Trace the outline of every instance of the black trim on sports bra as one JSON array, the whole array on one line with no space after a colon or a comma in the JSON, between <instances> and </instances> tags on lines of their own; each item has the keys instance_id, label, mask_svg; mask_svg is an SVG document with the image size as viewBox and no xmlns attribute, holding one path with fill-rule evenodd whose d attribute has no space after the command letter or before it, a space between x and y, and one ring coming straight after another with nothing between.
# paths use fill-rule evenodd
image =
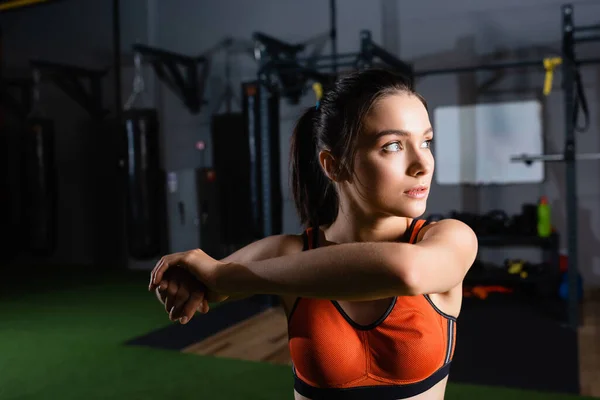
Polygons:
<instances>
[{"instance_id":1,"label":"black trim on sports bra","mask_svg":"<svg viewBox=\"0 0 600 400\"><path fill-rule=\"evenodd\" d=\"M438 314L439 314L447 319L454 321L457 321L457 318L453 316L447 314L440 310L433 302L428 294L423 295L426 299Z\"/></svg>"},{"instance_id":2,"label":"black trim on sports bra","mask_svg":"<svg viewBox=\"0 0 600 400\"><path fill-rule=\"evenodd\" d=\"M312 228L312 237L313 241L312 245L312 249L314 249L318 248L319 242L320 231L320 227L317 225Z\"/></svg>"},{"instance_id":3,"label":"black trim on sports bra","mask_svg":"<svg viewBox=\"0 0 600 400\"><path fill-rule=\"evenodd\" d=\"M415 218L411 223L408 229L407 229L402 237L401 241L404 242L409 242L417 222L418 222L419 219Z\"/></svg>"},{"instance_id":4,"label":"black trim on sports bra","mask_svg":"<svg viewBox=\"0 0 600 400\"><path fill-rule=\"evenodd\" d=\"M373 323L367 325L363 325L359 324L350 318L350 316L346 313L338 302L339 301L331 300L331 301L338 311L347 322L354 328L358 330L371 330L375 328L385 321L385 320L393 310L394 307L397 301L397 297L394 297L391 302L385 313Z\"/></svg>"},{"instance_id":5,"label":"black trim on sports bra","mask_svg":"<svg viewBox=\"0 0 600 400\"><path fill-rule=\"evenodd\" d=\"M309 250L309 239L307 231L306 230L302 233L303 245L303 251L305 251Z\"/></svg>"},{"instance_id":6,"label":"black trim on sports bra","mask_svg":"<svg viewBox=\"0 0 600 400\"><path fill-rule=\"evenodd\" d=\"M392 400L408 398L419 394L425 392L445 378L449 373L451 363L447 363L427 378L419 382L411 384L403 385L366 386L351 388L319 388L311 386L300 379L296 374L294 369L295 390L300 394L313 400L327 399L352 400L369 400L373 399L384 400Z\"/></svg>"},{"instance_id":7,"label":"black trim on sports bra","mask_svg":"<svg viewBox=\"0 0 600 400\"><path fill-rule=\"evenodd\" d=\"M294 302L289 314L288 319L288 327L291 320L292 316L294 313L298 305L301 298L302 297L297 297Z\"/></svg>"},{"instance_id":8,"label":"black trim on sports bra","mask_svg":"<svg viewBox=\"0 0 600 400\"><path fill-rule=\"evenodd\" d=\"M302 233L303 245L303 251L308 251L310 248L308 230L306 230ZM302 297L297 297L294 302L292 307L287 318L288 322L288 326L301 298ZM315 241L313 238L313 243L314 245ZM313 237L318 235L313 235ZM318 237L317 239L317 244L318 242ZM314 234L314 229L313 232Z\"/></svg>"}]
</instances>

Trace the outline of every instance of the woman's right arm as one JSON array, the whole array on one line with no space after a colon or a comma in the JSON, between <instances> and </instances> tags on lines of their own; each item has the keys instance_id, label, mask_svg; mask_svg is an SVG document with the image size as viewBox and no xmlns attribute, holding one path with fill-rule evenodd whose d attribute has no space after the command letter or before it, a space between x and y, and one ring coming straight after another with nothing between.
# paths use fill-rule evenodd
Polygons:
<instances>
[{"instance_id":1,"label":"woman's right arm","mask_svg":"<svg viewBox=\"0 0 600 400\"><path fill-rule=\"evenodd\" d=\"M219 261L229 263L239 263L260 261L278 257L288 255L302 251L303 245L303 240L301 235L275 235L261 239L246 246L240 249ZM244 295L232 296L227 300L240 300L249 296Z\"/></svg>"},{"instance_id":2,"label":"woman's right arm","mask_svg":"<svg viewBox=\"0 0 600 400\"><path fill-rule=\"evenodd\" d=\"M250 244L238 250L219 261L227 263L244 263L260 261L287 255L302 251L303 247L303 240L301 235L276 235L264 238ZM170 313L175 307L172 320L176 319L178 309L187 302L192 292L197 291L199 283L195 277L188 272L183 270L178 271L171 274L172 279L166 278L156 290L157 299L165 306L166 311ZM234 301L249 297L249 295L229 296L225 301ZM200 305L198 310L208 310L207 304L204 306L204 300L196 300Z\"/></svg>"},{"instance_id":3,"label":"woman's right arm","mask_svg":"<svg viewBox=\"0 0 600 400\"><path fill-rule=\"evenodd\" d=\"M221 262L244 262L259 261L277 257L301 251L303 244L301 235L275 235L261 239L242 248L221 260Z\"/></svg>"}]
</instances>

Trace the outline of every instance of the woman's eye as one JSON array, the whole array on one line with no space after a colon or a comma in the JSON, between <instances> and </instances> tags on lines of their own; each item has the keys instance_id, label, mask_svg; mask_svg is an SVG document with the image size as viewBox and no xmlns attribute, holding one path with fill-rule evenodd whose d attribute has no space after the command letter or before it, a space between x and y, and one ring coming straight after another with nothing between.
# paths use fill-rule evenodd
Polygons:
<instances>
[{"instance_id":1,"label":"woman's eye","mask_svg":"<svg viewBox=\"0 0 600 400\"><path fill-rule=\"evenodd\" d=\"M427 141L423 142L422 147L425 148L431 148L431 144L433 140L434 139L429 139L431 140L425 140Z\"/></svg>"},{"instance_id":2,"label":"woman's eye","mask_svg":"<svg viewBox=\"0 0 600 400\"><path fill-rule=\"evenodd\" d=\"M385 151L396 152L401 150L400 144L397 142L393 142L395 143L391 143L385 146L384 149Z\"/></svg>"}]
</instances>

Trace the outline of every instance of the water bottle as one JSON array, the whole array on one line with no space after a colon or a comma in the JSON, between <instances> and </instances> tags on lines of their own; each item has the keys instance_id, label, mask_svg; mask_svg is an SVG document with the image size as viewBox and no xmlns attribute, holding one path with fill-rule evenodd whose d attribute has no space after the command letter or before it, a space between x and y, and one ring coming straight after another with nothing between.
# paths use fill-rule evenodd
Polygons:
<instances>
[{"instance_id":1,"label":"water bottle","mask_svg":"<svg viewBox=\"0 0 600 400\"><path fill-rule=\"evenodd\" d=\"M552 234L551 217L551 211L546 196L542 196L538 204L537 211L537 232L539 237L548 237Z\"/></svg>"}]
</instances>

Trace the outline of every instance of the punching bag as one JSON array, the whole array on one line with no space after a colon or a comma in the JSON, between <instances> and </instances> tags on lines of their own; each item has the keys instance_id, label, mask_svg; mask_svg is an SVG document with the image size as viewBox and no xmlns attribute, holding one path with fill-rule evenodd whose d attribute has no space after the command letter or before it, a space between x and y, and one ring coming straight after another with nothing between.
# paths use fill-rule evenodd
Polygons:
<instances>
[{"instance_id":1,"label":"punching bag","mask_svg":"<svg viewBox=\"0 0 600 400\"><path fill-rule=\"evenodd\" d=\"M159 126L157 112L152 109L130 109L123 112L126 136L127 150L125 167L127 178L127 232L128 252L132 258L141 260L148 259L161 255L165 228L162 220L165 214L164 207L164 174L160 167L159 144Z\"/></svg>"},{"instance_id":2,"label":"punching bag","mask_svg":"<svg viewBox=\"0 0 600 400\"><path fill-rule=\"evenodd\" d=\"M57 175L54 150L55 142L54 124L52 120L43 118L30 118L25 123L24 135L22 139L23 151L23 179L22 184L23 192L22 196L23 212L23 231L25 238L25 249L34 255L47 256L52 254L56 247L57 229Z\"/></svg>"},{"instance_id":3,"label":"punching bag","mask_svg":"<svg viewBox=\"0 0 600 400\"><path fill-rule=\"evenodd\" d=\"M21 190L23 178L20 174L22 170L22 165L21 160L22 154L20 142L22 134L22 125L16 121L9 121L7 117L0 122L0 227L2 227L0 234L0 250L4 256L5 260L14 259L22 249L23 240L22 233L22 223L21 219L22 211Z\"/></svg>"},{"instance_id":4,"label":"punching bag","mask_svg":"<svg viewBox=\"0 0 600 400\"><path fill-rule=\"evenodd\" d=\"M20 194L15 191L18 181L15 177L20 169L19 165L12 162L15 156L19 155L13 146L12 140L14 135L13 130L9 127L2 110L0 107L0 225L2 228L0 231L0 250L6 258L11 259L17 254L20 240L20 225L19 217L20 213L18 207Z\"/></svg>"}]
</instances>

